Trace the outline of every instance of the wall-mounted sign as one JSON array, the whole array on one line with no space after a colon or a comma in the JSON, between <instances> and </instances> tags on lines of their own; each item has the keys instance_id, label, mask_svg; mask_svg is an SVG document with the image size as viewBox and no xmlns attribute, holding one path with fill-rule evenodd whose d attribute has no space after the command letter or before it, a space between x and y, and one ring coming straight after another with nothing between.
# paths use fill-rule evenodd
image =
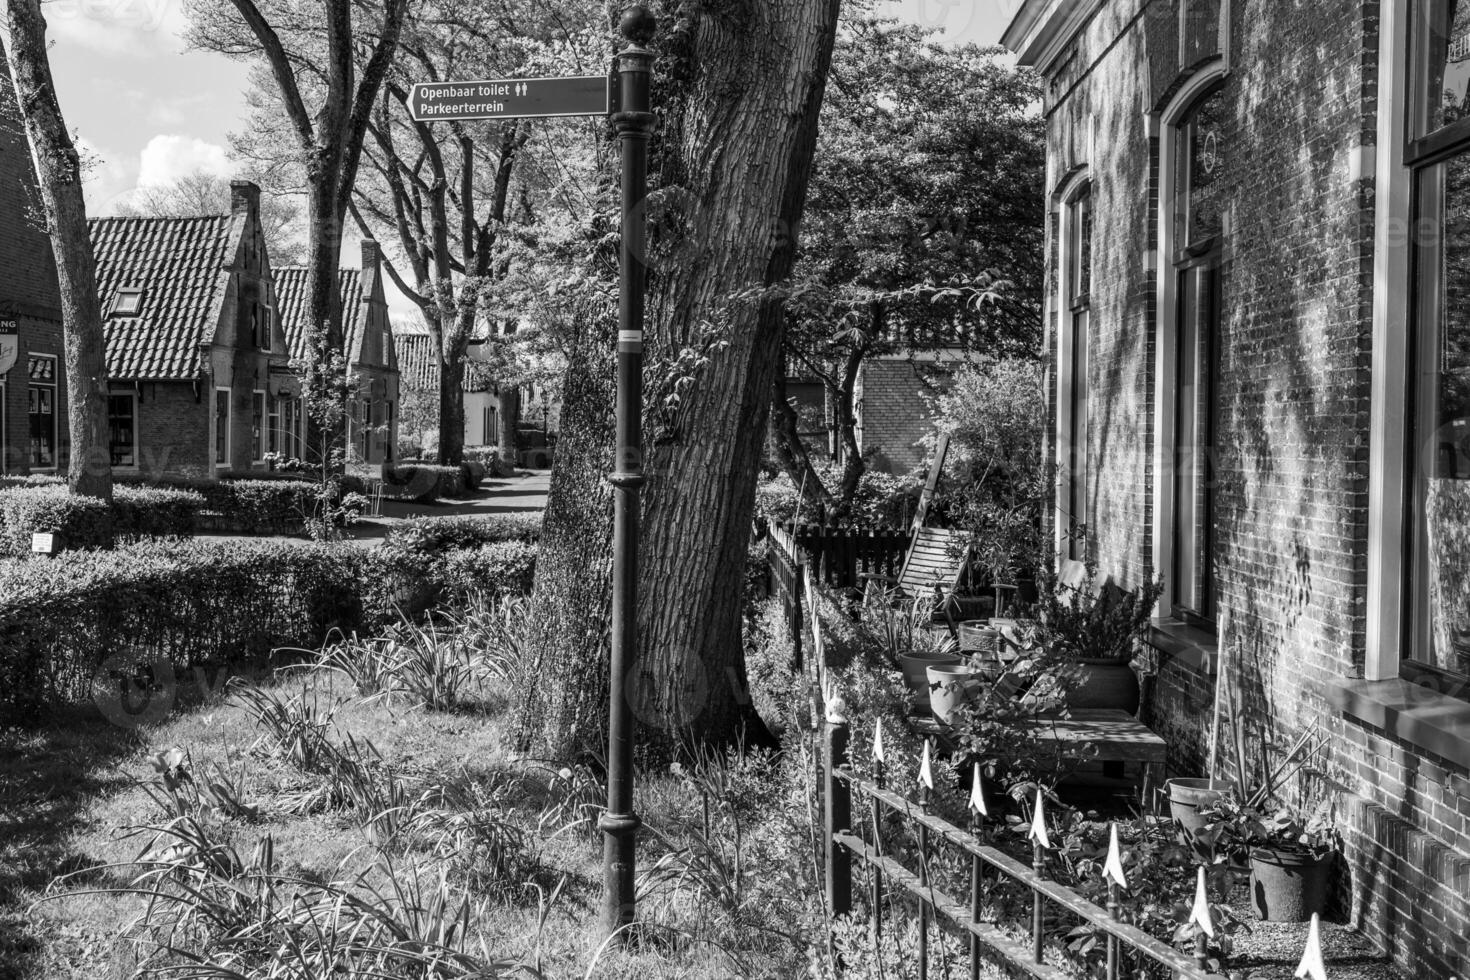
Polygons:
<instances>
[{"instance_id":1,"label":"wall-mounted sign","mask_svg":"<svg viewBox=\"0 0 1470 980\"><path fill-rule=\"evenodd\" d=\"M13 319L0 319L0 376L4 375L17 363L19 354L19 337L18 322Z\"/></svg>"}]
</instances>

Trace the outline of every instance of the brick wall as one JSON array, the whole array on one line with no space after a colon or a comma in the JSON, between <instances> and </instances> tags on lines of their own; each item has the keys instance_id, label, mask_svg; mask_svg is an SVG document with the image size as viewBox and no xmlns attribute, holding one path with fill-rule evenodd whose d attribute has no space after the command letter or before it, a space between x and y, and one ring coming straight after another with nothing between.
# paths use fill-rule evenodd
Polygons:
<instances>
[{"instance_id":1,"label":"brick wall","mask_svg":"<svg viewBox=\"0 0 1470 980\"><path fill-rule=\"evenodd\" d=\"M902 358L875 358L864 362L855 391L860 429L859 444L864 453L873 452L872 467L879 472L903 474L923 465L928 455L919 442L933 431L934 408L929 401L947 386L950 368L940 363Z\"/></svg>"},{"instance_id":2,"label":"brick wall","mask_svg":"<svg viewBox=\"0 0 1470 980\"><path fill-rule=\"evenodd\" d=\"M27 354L46 354L58 357L58 375L62 374L63 345L55 267L49 241L38 223L39 200L27 141L17 114L8 74L0 71L0 318L18 321L19 360L1 380L0 399L4 403L0 427L0 472L26 473L29 448ZM68 443L64 378L59 377L56 410L58 448L64 450Z\"/></svg>"},{"instance_id":3,"label":"brick wall","mask_svg":"<svg viewBox=\"0 0 1470 980\"><path fill-rule=\"evenodd\" d=\"M1333 798L1347 841L1343 909L1405 967L1433 978L1469 974L1470 773L1338 714L1324 700L1326 681L1361 675L1365 645L1373 182L1361 179L1359 163L1376 130L1377 4L1355 0L1286 4L1271 0L1234 0L1230 14L1231 73L1225 82L1224 193L1230 205L1222 281L1219 444L1216 448L1220 607L1230 618L1221 642L1227 679L1247 709L1253 769L1313 724L1328 738L1326 756L1299 788L1304 796ZM1158 194L1158 143L1147 122L1220 42L1210 19L1220 1L1188 0L1186 38L1180 39L1180 0L1122 0L1105 4L1060 59L1046 84L1050 172L1053 185L1082 165L1094 179L1095 228L1089 375L1094 551L1104 572L1135 582L1152 569L1153 405ZM1150 722L1170 740L1173 767L1197 775L1206 755L1215 682L1196 666L1151 653L1139 665L1158 674ZM1049 320L1055 360L1055 298ZM1054 224L1047 253L1056 268Z\"/></svg>"},{"instance_id":4,"label":"brick wall","mask_svg":"<svg viewBox=\"0 0 1470 980\"><path fill-rule=\"evenodd\" d=\"M139 469L144 475L155 477L167 474L200 478L214 476L213 458L210 449L211 392L203 387L197 401L193 385L183 383L143 383L137 406L137 434Z\"/></svg>"}]
</instances>

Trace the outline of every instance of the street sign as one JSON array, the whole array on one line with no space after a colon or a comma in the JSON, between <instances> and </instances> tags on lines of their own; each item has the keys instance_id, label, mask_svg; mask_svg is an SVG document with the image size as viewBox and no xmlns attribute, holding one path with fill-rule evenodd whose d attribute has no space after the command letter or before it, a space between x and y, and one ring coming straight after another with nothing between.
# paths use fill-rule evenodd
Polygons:
<instances>
[{"instance_id":1,"label":"street sign","mask_svg":"<svg viewBox=\"0 0 1470 980\"><path fill-rule=\"evenodd\" d=\"M0 376L4 375L17 363L19 351L18 322L13 319L0 319Z\"/></svg>"},{"instance_id":2,"label":"street sign","mask_svg":"<svg viewBox=\"0 0 1470 980\"><path fill-rule=\"evenodd\" d=\"M610 77L598 75L413 84L410 91L409 106L411 117L418 122L607 115L610 110Z\"/></svg>"}]
</instances>

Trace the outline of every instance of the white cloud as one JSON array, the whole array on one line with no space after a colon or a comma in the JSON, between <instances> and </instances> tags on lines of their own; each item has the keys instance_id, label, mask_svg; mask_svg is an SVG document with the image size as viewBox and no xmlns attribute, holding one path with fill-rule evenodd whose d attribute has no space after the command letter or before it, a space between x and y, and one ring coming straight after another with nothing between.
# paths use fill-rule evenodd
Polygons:
<instances>
[{"instance_id":1,"label":"white cloud","mask_svg":"<svg viewBox=\"0 0 1470 980\"><path fill-rule=\"evenodd\" d=\"M152 137L141 152L137 180L139 186L168 184L192 173L202 171L225 177L232 176L234 168L224 147L204 140L183 135L160 134Z\"/></svg>"},{"instance_id":2,"label":"white cloud","mask_svg":"<svg viewBox=\"0 0 1470 980\"><path fill-rule=\"evenodd\" d=\"M117 54L131 53L143 57L150 56L160 48L175 51L183 49L182 34L189 25L181 0L54 0L46 5L47 31L54 40L96 51Z\"/></svg>"},{"instance_id":3,"label":"white cloud","mask_svg":"<svg viewBox=\"0 0 1470 980\"><path fill-rule=\"evenodd\" d=\"M134 169L124 162L124 157L96 145L83 138L78 138L76 143L85 163L89 165L84 178L84 191L88 213L95 216L105 216L113 213L117 205L130 195L136 181Z\"/></svg>"}]
</instances>

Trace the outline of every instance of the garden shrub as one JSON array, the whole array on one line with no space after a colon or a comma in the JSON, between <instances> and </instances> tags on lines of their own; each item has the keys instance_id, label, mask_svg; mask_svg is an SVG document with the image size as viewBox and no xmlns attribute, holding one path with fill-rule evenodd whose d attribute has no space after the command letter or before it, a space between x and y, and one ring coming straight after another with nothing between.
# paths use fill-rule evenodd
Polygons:
<instances>
[{"instance_id":1,"label":"garden shrub","mask_svg":"<svg viewBox=\"0 0 1470 980\"><path fill-rule=\"evenodd\" d=\"M474 491L479 490L487 473L487 467L482 463L474 460L466 459L460 466L463 484L468 491Z\"/></svg>"},{"instance_id":2,"label":"garden shrub","mask_svg":"<svg viewBox=\"0 0 1470 980\"><path fill-rule=\"evenodd\" d=\"M293 535L302 533L308 516L317 510L319 486L302 478L300 474L273 474L263 471L236 478L213 480L170 476L156 479L125 475L118 478L118 486L139 485L154 488L194 491L203 497L203 507L197 523L200 528L214 532L256 535Z\"/></svg>"},{"instance_id":3,"label":"garden shrub","mask_svg":"<svg viewBox=\"0 0 1470 980\"><path fill-rule=\"evenodd\" d=\"M535 546L522 542L503 542L437 556L388 547L370 548L275 542L150 541L108 552L70 550L52 559L17 558L0 560L0 728L9 715L27 717L46 704L90 698L99 668L149 666L156 681L160 670L181 679L190 668L263 663L277 648L318 648L333 632L375 634L403 615L415 617L432 608L462 604L472 595L528 594L535 561Z\"/></svg>"},{"instance_id":4,"label":"garden shrub","mask_svg":"<svg viewBox=\"0 0 1470 980\"><path fill-rule=\"evenodd\" d=\"M397 463L385 472L385 483L402 495L419 502L431 502L436 499L461 497L465 494L463 474L458 466L441 466L418 462Z\"/></svg>"},{"instance_id":5,"label":"garden shrub","mask_svg":"<svg viewBox=\"0 0 1470 980\"><path fill-rule=\"evenodd\" d=\"M52 474L31 474L23 476L0 476L0 490L18 487L54 486L64 486L67 481L63 477Z\"/></svg>"},{"instance_id":6,"label":"garden shrub","mask_svg":"<svg viewBox=\"0 0 1470 980\"><path fill-rule=\"evenodd\" d=\"M40 485L20 487L0 491L0 553L30 554L33 533L54 533L59 539L59 545L67 549L109 548L113 545L114 517L107 503L97 498L73 495L63 486Z\"/></svg>"},{"instance_id":7,"label":"garden shrub","mask_svg":"<svg viewBox=\"0 0 1470 980\"><path fill-rule=\"evenodd\" d=\"M529 594L533 584L537 552L535 545L522 541L505 541L468 549L455 550L441 556L433 563L432 576L440 589L439 602L463 606L473 595L500 596Z\"/></svg>"},{"instance_id":8,"label":"garden shrub","mask_svg":"<svg viewBox=\"0 0 1470 980\"><path fill-rule=\"evenodd\" d=\"M190 537L196 529L199 513L205 502L204 497L196 491L172 488L119 485L114 487L113 506L115 534L119 540L133 540L152 537Z\"/></svg>"},{"instance_id":9,"label":"garden shrub","mask_svg":"<svg viewBox=\"0 0 1470 980\"><path fill-rule=\"evenodd\" d=\"M525 513L480 517L458 516L413 518L397 523L388 530L384 543L401 550L425 554L434 554L448 550L470 548L505 541L535 542L538 538L541 526L541 513Z\"/></svg>"},{"instance_id":10,"label":"garden shrub","mask_svg":"<svg viewBox=\"0 0 1470 980\"><path fill-rule=\"evenodd\" d=\"M846 523L867 526L906 526L912 517L921 486L915 477L867 471L861 475ZM802 523L822 523L823 516L808 503L802 503L799 489L784 472L757 484L755 515L758 520L783 524L795 520L799 514ZM827 462L816 468L823 483L829 490L841 485L841 467Z\"/></svg>"}]
</instances>

